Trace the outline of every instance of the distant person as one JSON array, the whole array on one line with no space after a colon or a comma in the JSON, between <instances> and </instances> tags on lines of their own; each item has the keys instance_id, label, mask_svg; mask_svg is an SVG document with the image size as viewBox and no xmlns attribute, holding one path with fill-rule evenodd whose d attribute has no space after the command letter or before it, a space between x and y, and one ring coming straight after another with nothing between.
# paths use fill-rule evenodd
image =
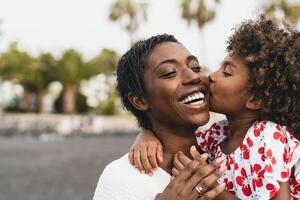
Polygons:
<instances>
[{"instance_id":1,"label":"distant person","mask_svg":"<svg viewBox=\"0 0 300 200\"><path fill-rule=\"evenodd\" d=\"M220 68L209 76L210 106L210 110L227 115L227 120L213 124L209 129L195 133L201 149L209 154L209 160L226 159L227 172L219 179L219 183L226 183L226 188L219 199L257 199L261 200L270 199L300 199L300 142L295 137L299 137L300 121L299 123L300 99L300 33L291 27L282 25L261 15L257 20L248 20L237 27L234 34L229 38L227 50L229 54L224 59ZM143 133L135 143L137 146L132 148L133 154L130 158L135 157L135 165L142 159L143 163L152 162L157 149L156 145L161 141L149 136L149 133ZM182 160L175 166L181 166L175 171L180 171L189 161L188 157ZM236 196L229 195L227 190ZM143 144L141 148L137 143Z\"/></svg>"},{"instance_id":2,"label":"distant person","mask_svg":"<svg viewBox=\"0 0 300 200\"><path fill-rule=\"evenodd\" d=\"M177 177L171 180L174 155L180 151L191 157L189 150L191 146L196 144L194 133L199 126L206 124L209 120L207 78L201 74L201 68L196 57L191 55L189 51L172 36L164 34L155 36L137 43L120 59L117 70L117 87L125 107L135 115L141 127L152 130L160 140L164 149L163 161L159 165L157 170L150 176L142 174L129 163L127 154L106 166L99 180L94 196L94 200L107 199L123 200L128 199L138 200L157 199L212 199L224 189L224 184L219 185L216 180L223 175L226 168L220 159L208 165L205 161L208 155L204 154L198 157L182 170ZM187 98L193 98L193 103L186 103ZM207 186L204 193L203 186Z\"/></svg>"}]
</instances>

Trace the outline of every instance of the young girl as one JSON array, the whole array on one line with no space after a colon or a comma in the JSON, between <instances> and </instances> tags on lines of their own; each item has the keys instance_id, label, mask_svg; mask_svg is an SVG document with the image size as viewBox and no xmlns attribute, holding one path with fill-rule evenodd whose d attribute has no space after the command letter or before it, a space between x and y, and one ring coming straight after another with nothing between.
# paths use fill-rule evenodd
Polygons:
<instances>
[{"instance_id":1,"label":"young girl","mask_svg":"<svg viewBox=\"0 0 300 200\"><path fill-rule=\"evenodd\" d=\"M210 82L210 110L226 115L227 120L215 123L207 130L201 131L195 133L200 149L209 154L209 160L220 158L225 158L227 171L219 181L226 183L226 189L240 199L300 199L300 142L293 136L299 134L300 83L300 33L289 26L280 24L261 15L256 21L248 20L240 25L229 39L227 49L229 54L224 60L220 68L209 76ZM147 131L139 135L131 149L129 156L131 163L135 165L143 164L144 168L149 168L157 164L156 160L160 161L162 151L158 140ZM184 166L188 162L186 158L180 160L176 157L177 166ZM135 156L136 151L140 151L139 155L145 155L140 157ZM183 167L177 167L179 171ZM187 102L192 101L187 98Z\"/></svg>"}]
</instances>

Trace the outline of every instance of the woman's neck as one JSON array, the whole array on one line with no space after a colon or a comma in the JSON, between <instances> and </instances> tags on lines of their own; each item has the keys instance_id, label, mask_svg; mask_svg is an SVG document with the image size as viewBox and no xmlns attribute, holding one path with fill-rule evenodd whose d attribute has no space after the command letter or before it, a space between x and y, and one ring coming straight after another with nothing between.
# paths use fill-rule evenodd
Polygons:
<instances>
[{"instance_id":1,"label":"woman's neck","mask_svg":"<svg viewBox=\"0 0 300 200\"><path fill-rule=\"evenodd\" d=\"M163 146L164 150L163 159L163 163L159 166L169 173L171 173L171 171L173 167L173 161L174 155L180 151L184 153L187 156L191 158L190 152L190 148L191 146L196 144L196 139L194 135L196 128L190 127L178 127L178 125L175 129L174 126L169 127L163 126L153 126L153 130L158 138L159 138Z\"/></svg>"}]
</instances>

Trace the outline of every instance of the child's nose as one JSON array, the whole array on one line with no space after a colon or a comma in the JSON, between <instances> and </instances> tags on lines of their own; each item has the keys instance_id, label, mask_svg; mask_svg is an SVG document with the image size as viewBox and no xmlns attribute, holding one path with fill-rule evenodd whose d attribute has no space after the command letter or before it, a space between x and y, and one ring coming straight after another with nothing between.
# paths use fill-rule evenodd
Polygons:
<instances>
[{"instance_id":1,"label":"child's nose","mask_svg":"<svg viewBox=\"0 0 300 200\"><path fill-rule=\"evenodd\" d=\"M208 80L209 78L209 83L212 83L216 81L215 72L214 72L210 74L209 73Z\"/></svg>"}]
</instances>

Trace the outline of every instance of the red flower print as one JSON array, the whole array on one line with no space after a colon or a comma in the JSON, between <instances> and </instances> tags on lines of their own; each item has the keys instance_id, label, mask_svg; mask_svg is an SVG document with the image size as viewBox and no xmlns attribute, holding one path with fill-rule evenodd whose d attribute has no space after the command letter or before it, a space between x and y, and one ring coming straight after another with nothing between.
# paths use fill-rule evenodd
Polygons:
<instances>
[{"instance_id":1,"label":"red flower print","mask_svg":"<svg viewBox=\"0 0 300 200\"><path fill-rule=\"evenodd\" d=\"M269 184L266 185L267 190L271 191L270 192L270 199L277 195L278 191L279 193L279 189L277 189L274 185L269 183Z\"/></svg>"},{"instance_id":2,"label":"red flower print","mask_svg":"<svg viewBox=\"0 0 300 200\"><path fill-rule=\"evenodd\" d=\"M270 173L274 172L273 171L273 167L272 166L276 164L276 158L274 157L273 156L272 150L270 148L266 153L266 165L267 163L266 167L266 171Z\"/></svg>"},{"instance_id":3,"label":"red flower print","mask_svg":"<svg viewBox=\"0 0 300 200\"><path fill-rule=\"evenodd\" d=\"M265 161L265 153L264 155L265 148L263 147L261 147L258 149L258 153L261 154L261 160L264 161Z\"/></svg>"},{"instance_id":4,"label":"red flower print","mask_svg":"<svg viewBox=\"0 0 300 200\"><path fill-rule=\"evenodd\" d=\"M231 165L233 165L235 163L232 157L231 156L227 156L226 162L227 170L230 170L231 169Z\"/></svg>"},{"instance_id":5,"label":"red flower print","mask_svg":"<svg viewBox=\"0 0 300 200\"><path fill-rule=\"evenodd\" d=\"M226 179L225 177L224 182L226 185L225 186L226 190L232 190L233 188L233 182L229 181L227 177Z\"/></svg>"},{"instance_id":6,"label":"red flower print","mask_svg":"<svg viewBox=\"0 0 300 200\"><path fill-rule=\"evenodd\" d=\"M249 184L247 184L247 176L246 172L244 168L241 168L241 175L243 176L238 176L236 177L236 181L238 185L242 186L242 190L244 194L244 195L249 196L253 193L252 192Z\"/></svg>"},{"instance_id":7,"label":"red flower print","mask_svg":"<svg viewBox=\"0 0 300 200\"><path fill-rule=\"evenodd\" d=\"M250 155L249 148L253 146L253 142L249 137L246 139L247 145L243 144L240 145L240 148L243 153L243 158L246 160L248 160Z\"/></svg>"},{"instance_id":8,"label":"red flower print","mask_svg":"<svg viewBox=\"0 0 300 200\"><path fill-rule=\"evenodd\" d=\"M290 152L291 147L290 149L290 147L286 147L284 150L283 157L284 162L287 164L291 162L292 160L292 154Z\"/></svg>"},{"instance_id":9,"label":"red flower print","mask_svg":"<svg viewBox=\"0 0 300 200\"><path fill-rule=\"evenodd\" d=\"M255 192L256 188L257 187L262 187L263 185L263 181L265 169L262 169L261 165L257 164L252 165L250 166L251 168L252 182L254 190Z\"/></svg>"},{"instance_id":10,"label":"red flower print","mask_svg":"<svg viewBox=\"0 0 300 200\"><path fill-rule=\"evenodd\" d=\"M229 180L227 179L229 178L225 178L224 181L225 185L225 189L229 192L231 192L234 196L235 194L235 192L233 188L233 182Z\"/></svg>"},{"instance_id":11,"label":"red flower print","mask_svg":"<svg viewBox=\"0 0 300 200\"><path fill-rule=\"evenodd\" d=\"M267 122L268 121L262 121L260 122L255 124L254 129L254 133L255 137L261 136L260 135L261 131L263 131Z\"/></svg>"},{"instance_id":12,"label":"red flower print","mask_svg":"<svg viewBox=\"0 0 300 200\"><path fill-rule=\"evenodd\" d=\"M282 133L282 131L279 125L278 126L277 124L276 129L279 130L273 133L273 137L275 140L279 140L281 143L285 144L287 140L286 138Z\"/></svg>"},{"instance_id":13,"label":"red flower print","mask_svg":"<svg viewBox=\"0 0 300 200\"><path fill-rule=\"evenodd\" d=\"M299 193L300 189L300 183L295 180L295 178L291 178L290 181L289 186L290 184L290 190L293 197L297 197L299 198L299 196L298 196L300 192ZM293 198L295 199L297 198Z\"/></svg>"},{"instance_id":14,"label":"red flower print","mask_svg":"<svg viewBox=\"0 0 300 200\"><path fill-rule=\"evenodd\" d=\"M281 177L284 179L288 177L289 175L289 171L290 170L281 172Z\"/></svg>"}]
</instances>

